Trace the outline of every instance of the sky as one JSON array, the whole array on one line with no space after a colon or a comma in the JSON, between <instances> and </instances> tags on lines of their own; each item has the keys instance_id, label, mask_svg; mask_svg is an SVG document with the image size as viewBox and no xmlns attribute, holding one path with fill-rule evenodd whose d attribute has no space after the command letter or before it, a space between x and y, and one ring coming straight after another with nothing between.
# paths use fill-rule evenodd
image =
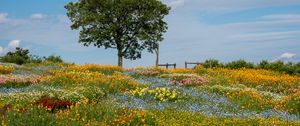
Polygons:
<instances>
[{"instance_id":1,"label":"sky","mask_svg":"<svg viewBox=\"0 0 300 126\"><path fill-rule=\"evenodd\" d=\"M268 61L280 60L300 62L300 0L163 0L163 2L172 8L169 15L164 19L168 24L168 30L164 35L164 39L161 44L160 49L160 63L177 63L178 66L184 66L185 61L201 62L211 58L218 59L223 62L228 62L234 60L243 59L253 62L258 62L262 60L270 60ZM70 29L70 22L66 15L66 11L63 5L76 0L0 0L0 56L12 50L16 47L28 48L33 55L46 56L54 54L59 55L66 61L79 64L92 63L117 65L117 51L112 49L105 50L104 48L86 47L78 43L79 31L74 31ZM145 66L150 66L155 64L155 54L151 54L144 52L141 59L133 61L125 60L124 67Z\"/></svg>"}]
</instances>

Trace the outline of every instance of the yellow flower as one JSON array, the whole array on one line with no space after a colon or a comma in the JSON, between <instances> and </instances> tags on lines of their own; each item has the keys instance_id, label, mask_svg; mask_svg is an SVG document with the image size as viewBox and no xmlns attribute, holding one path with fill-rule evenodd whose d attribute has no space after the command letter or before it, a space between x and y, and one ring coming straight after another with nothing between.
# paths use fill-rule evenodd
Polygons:
<instances>
[{"instance_id":1,"label":"yellow flower","mask_svg":"<svg viewBox=\"0 0 300 126\"><path fill-rule=\"evenodd\" d=\"M9 74L13 72L15 70L14 67L10 66L6 66L0 65L0 74Z\"/></svg>"}]
</instances>

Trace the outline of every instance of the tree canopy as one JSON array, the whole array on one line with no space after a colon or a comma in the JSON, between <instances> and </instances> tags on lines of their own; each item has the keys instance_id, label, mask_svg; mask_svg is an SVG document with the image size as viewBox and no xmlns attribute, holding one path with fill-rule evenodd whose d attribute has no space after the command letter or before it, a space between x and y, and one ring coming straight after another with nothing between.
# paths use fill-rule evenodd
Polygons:
<instances>
[{"instance_id":1,"label":"tree canopy","mask_svg":"<svg viewBox=\"0 0 300 126\"><path fill-rule=\"evenodd\" d=\"M59 56L53 55L51 55L47 57L42 57L35 55L31 55L29 50L28 49L24 49L20 47L16 47L15 51L11 51L7 53L3 56L0 57L0 62L13 63L20 65L28 63L40 63L45 62L60 63L64 63L63 59Z\"/></svg>"},{"instance_id":2,"label":"tree canopy","mask_svg":"<svg viewBox=\"0 0 300 126\"><path fill-rule=\"evenodd\" d=\"M8 52L5 56L1 57L0 56L0 61L3 62L15 63L20 65L26 63L30 57L29 54L29 50L27 49L23 49L19 47L18 48L17 46L16 51L12 51Z\"/></svg>"},{"instance_id":3,"label":"tree canopy","mask_svg":"<svg viewBox=\"0 0 300 126\"><path fill-rule=\"evenodd\" d=\"M165 16L169 13L170 8L168 7L159 0L79 0L77 1L68 3L65 7L67 10L67 15L72 23L71 28L74 30L80 30L79 39L79 43L81 43L85 46L93 45L99 48L104 47L105 49L109 48L113 48L118 50L118 65L122 67L122 58L134 60L140 58L143 50L146 49L151 53L158 48L159 42L163 40L163 33L165 33L167 29L167 23L163 20Z\"/></svg>"}]
</instances>

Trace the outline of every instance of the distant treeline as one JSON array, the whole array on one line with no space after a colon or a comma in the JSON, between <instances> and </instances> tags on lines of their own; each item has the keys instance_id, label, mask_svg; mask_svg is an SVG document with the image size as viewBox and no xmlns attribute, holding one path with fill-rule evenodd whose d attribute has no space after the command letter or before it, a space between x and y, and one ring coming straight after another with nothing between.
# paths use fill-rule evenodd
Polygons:
<instances>
[{"instance_id":1,"label":"distant treeline","mask_svg":"<svg viewBox=\"0 0 300 126\"><path fill-rule=\"evenodd\" d=\"M278 61L270 62L266 60L260 61L262 62L256 63L248 62L242 59L239 60L226 63L222 63L215 59L207 59L203 64L204 67L207 68L220 68L239 69L244 68L259 69L263 69L276 71L289 74L296 75L300 75L300 62L296 63L290 62L286 63L282 61Z\"/></svg>"},{"instance_id":2,"label":"distant treeline","mask_svg":"<svg viewBox=\"0 0 300 126\"><path fill-rule=\"evenodd\" d=\"M42 57L34 55L31 55L28 49L25 49L17 47L15 51L8 52L7 54L1 57L0 58L0 62L9 63L14 63L20 65L28 63L38 63L47 62L60 63L64 62L60 56L52 55L51 55L47 57Z\"/></svg>"}]
</instances>

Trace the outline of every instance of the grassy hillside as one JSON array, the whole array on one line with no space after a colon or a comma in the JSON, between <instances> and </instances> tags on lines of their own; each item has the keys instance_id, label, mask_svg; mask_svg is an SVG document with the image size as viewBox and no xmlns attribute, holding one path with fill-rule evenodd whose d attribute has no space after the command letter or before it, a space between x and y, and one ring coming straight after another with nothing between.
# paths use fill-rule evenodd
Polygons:
<instances>
[{"instance_id":1,"label":"grassy hillside","mask_svg":"<svg viewBox=\"0 0 300 126\"><path fill-rule=\"evenodd\" d=\"M291 75L267 70L257 69L246 69L206 68L199 66L192 69L185 69L181 68L175 69L147 68L139 68L123 69L116 66L87 64L82 66L68 64L54 63L44 63L40 64L29 64L20 66L11 64L0 64L0 122L3 126L18 125L38 125L61 126L70 125L74 126L109 125L173 125L234 125L300 125L300 77L296 75Z\"/></svg>"}]
</instances>

